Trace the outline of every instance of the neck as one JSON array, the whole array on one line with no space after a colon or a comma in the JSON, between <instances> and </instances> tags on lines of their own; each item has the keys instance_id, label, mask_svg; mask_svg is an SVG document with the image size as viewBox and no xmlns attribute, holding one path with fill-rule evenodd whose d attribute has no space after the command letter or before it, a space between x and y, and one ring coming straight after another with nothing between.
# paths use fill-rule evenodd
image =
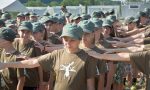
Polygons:
<instances>
[{"instance_id":1,"label":"neck","mask_svg":"<svg viewBox=\"0 0 150 90\"><path fill-rule=\"evenodd\" d=\"M12 43L11 45L7 45L7 46L8 47L4 48L6 53L12 53L16 51L17 50L13 47Z\"/></svg>"},{"instance_id":2,"label":"neck","mask_svg":"<svg viewBox=\"0 0 150 90\"><path fill-rule=\"evenodd\" d=\"M79 48L75 50L66 49L66 51L69 53L73 53L71 54L79 52L81 50Z\"/></svg>"},{"instance_id":3,"label":"neck","mask_svg":"<svg viewBox=\"0 0 150 90\"><path fill-rule=\"evenodd\" d=\"M83 47L90 48L94 47L94 44L90 43L86 44L88 43L82 43Z\"/></svg>"},{"instance_id":4,"label":"neck","mask_svg":"<svg viewBox=\"0 0 150 90\"><path fill-rule=\"evenodd\" d=\"M25 39L21 39L21 44L25 44L29 43L30 40Z\"/></svg>"}]
</instances>

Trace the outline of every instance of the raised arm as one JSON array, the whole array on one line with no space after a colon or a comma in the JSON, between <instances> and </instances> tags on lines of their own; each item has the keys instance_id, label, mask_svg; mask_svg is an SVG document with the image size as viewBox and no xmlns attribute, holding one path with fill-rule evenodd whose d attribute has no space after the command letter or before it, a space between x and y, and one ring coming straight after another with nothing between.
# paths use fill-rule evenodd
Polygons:
<instances>
[{"instance_id":1,"label":"raised arm","mask_svg":"<svg viewBox=\"0 0 150 90\"><path fill-rule=\"evenodd\" d=\"M119 48L109 49L105 48L102 50L105 50L107 54L110 53L115 53L128 52L132 52L143 51L144 47L144 45L139 46L141 47L134 46L125 48Z\"/></svg>"},{"instance_id":2,"label":"raised arm","mask_svg":"<svg viewBox=\"0 0 150 90\"><path fill-rule=\"evenodd\" d=\"M93 57L96 58L101 59L99 60L104 60L117 61L130 61L129 53L124 53L110 54L100 54L94 51L88 51L88 54Z\"/></svg>"},{"instance_id":3,"label":"raised arm","mask_svg":"<svg viewBox=\"0 0 150 90\"><path fill-rule=\"evenodd\" d=\"M144 38L144 36L145 38L144 33L140 33L132 36L129 36L125 38L120 38L116 37L113 39L117 39L121 41L122 42L128 42L138 38Z\"/></svg>"},{"instance_id":4,"label":"raised arm","mask_svg":"<svg viewBox=\"0 0 150 90\"><path fill-rule=\"evenodd\" d=\"M37 62L39 61L35 58L31 58L31 59L21 61L13 62L4 63L0 63L0 69L9 68L31 68L38 67L41 65Z\"/></svg>"}]
</instances>

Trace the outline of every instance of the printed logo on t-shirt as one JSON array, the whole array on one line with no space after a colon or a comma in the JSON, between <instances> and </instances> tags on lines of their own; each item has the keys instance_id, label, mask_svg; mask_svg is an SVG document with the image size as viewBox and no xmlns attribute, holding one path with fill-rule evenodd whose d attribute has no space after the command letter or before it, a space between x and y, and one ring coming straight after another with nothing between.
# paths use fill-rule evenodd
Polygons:
<instances>
[{"instance_id":1,"label":"printed logo on t-shirt","mask_svg":"<svg viewBox=\"0 0 150 90\"><path fill-rule=\"evenodd\" d=\"M64 78L66 78L70 77L70 72L75 72L77 71L73 68L75 67L72 67L74 63L75 62L71 62L71 63L65 65L61 65L60 68L60 70L66 72L64 74Z\"/></svg>"}]
</instances>

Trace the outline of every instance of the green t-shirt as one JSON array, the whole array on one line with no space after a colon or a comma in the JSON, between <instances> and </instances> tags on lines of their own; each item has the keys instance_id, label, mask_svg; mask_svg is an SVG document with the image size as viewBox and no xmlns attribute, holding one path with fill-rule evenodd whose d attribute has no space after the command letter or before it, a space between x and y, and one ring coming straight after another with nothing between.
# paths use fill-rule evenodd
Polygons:
<instances>
[{"instance_id":1,"label":"green t-shirt","mask_svg":"<svg viewBox=\"0 0 150 90\"><path fill-rule=\"evenodd\" d=\"M56 75L54 90L87 90L87 79L94 77L95 77L96 73L96 62L95 58L92 57L88 55L85 51L81 50L78 52L74 54L68 53L65 49L62 49L54 51L51 53L49 53L38 58L38 61L41 66L45 71L49 71L54 70L54 71Z\"/></svg>"},{"instance_id":2,"label":"green t-shirt","mask_svg":"<svg viewBox=\"0 0 150 90\"><path fill-rule=\"evenodd\" d=\"M146 37L150 37L150 28L146 30L145 29L144 36Z\"/></svg>"},{"instance_id":3,"label":"green t-shirt","mask_svg":"<svg viewBox=\"0 0 150 90\"><path fill-rule=\"evenodd\" d=\"M145 51L150 50L150 44L146 44L145 46L144 44L144 48L143 51Z\"/></svg>"},{"instance_id":4,"label":"green t-shirt","mask_svg":"<svg viewBox=\"0 0 150 90\"><path fill-rule=\"evenodd\" d=\"M149 90L150 88L150 51L142 51L144 52L139 52L130 54L130 59L133 64L134 65L143 73L147 76L146 89L147 90Z\"/></svg>"},{"instance_id":5,"label":"green t-shirt","mask_svg":"<svg viewBox=\"0 0 150 90\"><path fill-rule=\"evenodd\" d=\"M61 41L60 36L62 32L58 32L58 33L50 35L48 38L51 43L56 44L62 44L62 39Z\"/></svg>"},{"instance_id":6,"label":"green t-shirt","mask_svg":"<svg viewBox=\"0 0 150 90\"><path fill-rule=\"evenodd\" d=\"M150 44L150 37L144 38L144 42L143 40L144 46L146 44Z\"/></svg>"},{"instance_id":7,"label":"green t-shirt","mask_svg":"<svg viewBox=\"0 0 150 90\"><path fill-rule=\"evenodd\" d=\"M106 62L102 60L98 60L97 64L97 68L98 68L100 74L103 73L107 72L107 67ZM104 52L104 51L99 49L99 48L95 46L96 47L90 48L93 50L97 52L98 53L103 54Z\"/></svg>"},{"instance_id":8,"label":"green t-shirt","mask_svg":"<svg viewBox=\"0 0 150 90\"><path fill-rule=\"evenodd\" d=\"M23 69L11 68L7 68L3 70L2 71L2 77L5 83L4 89L5 88L7 90L16 90L16 89L18 82L18 78L24 76L24 70ZM1 62L13 62L21 60L18 58L16 58L16 54L17 55L21 54L17 51L11 54L7 54L6 55L5 50L2 50L0 53L0 58Z\"/></svg>"},{"instance_id":9,"label":"green t-shirt","mask_svg":"<svg viewBox=\"0 0 150 90\"><path fill-rule=\"evenodd\" d=\"M20 43L20 39L16 39L14 42L14 47L20 52L22 52L20 53L29 57L36 57L41 55L41 50L40 49L35 47L34 44L35 42L34 41L30 41L28 44L24 45ZM25 67L24 72L26 77L25 81L25 85L23 86L30 87L37 87L38 84L39 86L39 77L38 68L26 69Z\"/></svg>"}]
</instances>

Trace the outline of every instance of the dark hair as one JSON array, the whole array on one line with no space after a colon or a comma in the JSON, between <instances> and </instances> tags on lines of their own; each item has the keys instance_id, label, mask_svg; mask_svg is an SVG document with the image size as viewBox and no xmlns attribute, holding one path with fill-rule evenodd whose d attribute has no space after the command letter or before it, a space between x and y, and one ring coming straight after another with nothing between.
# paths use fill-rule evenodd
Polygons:
<instances>
[{"instance_id":1,"label":"dark hair","mask_svg":"<svg viewBox=\"0 0 150 90\"><path fill-rule=\"evenodd\" d=\"M48 34L46 28L44 26L44 35L43 40L47 40L48 38Z\"/></svg>"}]
</instances>

